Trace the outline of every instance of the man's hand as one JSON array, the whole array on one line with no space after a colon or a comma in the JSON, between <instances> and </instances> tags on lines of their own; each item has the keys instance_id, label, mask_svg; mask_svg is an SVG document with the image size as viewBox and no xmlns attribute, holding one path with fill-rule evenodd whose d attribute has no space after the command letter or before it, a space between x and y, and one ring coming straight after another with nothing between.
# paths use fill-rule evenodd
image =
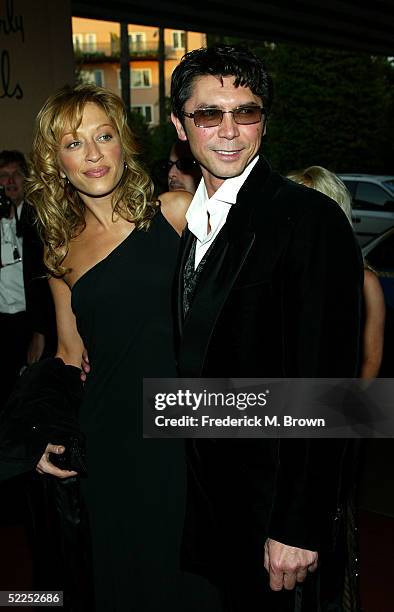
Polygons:
<instances>
[{"instance_id":1,"label":"man's hand","mask_svg":"<svg viewBox=\"0 0 394 612\"><path fill-rule=\"evenodd\" d=\"M318 553L300 548L289 546L268 538L265 543L264 562L264 567L268 571L270 579L270 586L272 590L279 591L284 588L290 590L294 588L297 582L304 582L308 572L312 572L317 569L318 557Z\"/></svg>"},{"instance_id":2,"label":"man's hand","mask_svg":"<svg viewBox=\"0 0 394 612\"><path fill-rule=\"evenodd\" d=\"M45 451L36 467L36 471L42 474L50 474L59 478L63 479L78 475L76 471L63 470L52 464L49 458L49 453L62 454L65 450L65 446L58 445L48 444Z\"/></svg>"},{"instance_id":3,"label":"man's hand","mask_svg":"<svg viewBox=\"0 0 394 612\"><path fill-rule=\"evenodd\" d=\"M28 348L27 355L27 364L31 365L34 363L39 361L43 353L45 346L45 336L38 332L34 332Z\"/></svg>"},{"instance_id":4,"label":"man's hand","mask_svg":"<svg viewBox=\"0 0 394 612\"><path fill-rule=\"evenodd\" d=\"M82 354L81 371L80 377L83 382L85 382L87 378L86 374L87 375L90 371L90 367L88 353L85 347Z\"/></svg>"}]
</instances>

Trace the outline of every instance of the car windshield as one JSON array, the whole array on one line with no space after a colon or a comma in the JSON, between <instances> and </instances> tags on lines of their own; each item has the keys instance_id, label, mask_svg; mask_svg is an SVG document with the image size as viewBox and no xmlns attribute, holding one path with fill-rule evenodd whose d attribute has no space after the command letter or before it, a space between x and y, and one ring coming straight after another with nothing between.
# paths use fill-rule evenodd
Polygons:
<instances>
[{"instance_id":1,"label":"car windshield","mask_svg":"<svg viewBox=\"0 0 394 612\"><path fill-rule=\"evenodd\" d=\"M394 180L389 180L384 182L385 186L388 187L393 194L394 196Z\"/></svg>"}]
</instances>

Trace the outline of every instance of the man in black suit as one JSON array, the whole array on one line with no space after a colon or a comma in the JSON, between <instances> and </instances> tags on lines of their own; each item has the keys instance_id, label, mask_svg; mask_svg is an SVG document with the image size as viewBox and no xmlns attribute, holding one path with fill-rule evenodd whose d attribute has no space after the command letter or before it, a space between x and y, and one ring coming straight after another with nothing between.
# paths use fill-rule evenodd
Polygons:
<instances>
[{"instance_id":1,"label":"man in black suit","mask_svg":"<svg viewBox=\"0 0 394 612\"><path fill-rule=\"evenodd\" d=\"M3 368L0 389L0 406L5 401L15 382L22 366L33 363L41 358L45 350L50 348L48 344L49 337L54 335L54 320L52 308L52 301L45 275L43 260L43 247L34 225L33 209L24 201L24 180L27 174L27 164L22 153L15 150L5 150L0 153L0 185L4 187L3 195L4 203L0 217L1 232L0 237L0 326L1 348Z\"/></svg>"},{"instance_id":2,"label":"man in black suit","mask_svg":"<svg viewBox=\"0 0 394 612\"><path fill-rule=\"evenodd\" d=\"M321 378L357 376L359 318L362 271L360 254L349 223L338 206L322 194L290 182L272 170L261 154L261 142L266 129L272 98L271 82L262 61L248 50L226 46L188 52L172 76L172 119L180 140L189 142L193 155L200 164L203 177L187 214L188 226L183 236L178 274L179 374L183 377ZM226 611L251 612L341 610L339 596L342 576L339 534L346 444L338 440L208 440L196 439L188 442L189 492L184 541L184 566L207 577L220 587Z\"/></svg>"}]
</instances>

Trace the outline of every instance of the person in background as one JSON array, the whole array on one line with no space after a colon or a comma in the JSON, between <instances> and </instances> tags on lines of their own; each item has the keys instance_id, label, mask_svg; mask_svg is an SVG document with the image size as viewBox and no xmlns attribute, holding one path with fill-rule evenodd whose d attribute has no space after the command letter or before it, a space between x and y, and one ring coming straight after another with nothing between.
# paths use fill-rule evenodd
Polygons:
<instances>
[{"instance_id":1,"label":"person in background","mask_svg":"<svg viewBox=\"0 0 394 612\"><path fill-rule=\"evenodd\" d=\"M185 199L191 201L191 197L195 192L201 177L201 173L200 168L196 161L193 157L188 144L178 141L173 144L168 160L160 161L155 168L155 173L163 178L159 181L162 185L168 185L168 191L164 191L158 195L158 199L163 207L169 206L172 208L179 206L183 207Z\"/></svg>"},{"instance_id":2,"label":"person in background","mask_svg":"<svg viewBox=\"0 0 394 612\"><path fill-rule=\"evenodd\" d=\"M362 321L363 329L361 347L360 378L374 378L378 376L383 356L385 317L385 303L383 291L377 275L364 259L364 276ZM311 166L305 169L289 173L288 178L298 183L314 189L328 196L338 203L352 225L352 205L350 193L339 177L329 170L321 166ZM335 238L332 243L335 245Z\"/></svg>"},{"instance_id":3,"label":"person in background","mask_svg":"<svg viewBox=\"0 0 394 612\"><path fill-rule=\"evenodd\" d=\"M181 141L178 141L172 146L167 164L168 170L168 185L169 191L186 191L194 195L201 177L201 169L191 153L189 144Z\"/></svg>"},{"instance_id":4,"label":"person in background","mask_svg":"<svg viewBox=\"0 0 394 612\"><path fill-rule=\"evenodd\" d=\"M50 331L51 307L52 303L43 263L43 246L35 229L33 210L25 200L24 189L24 181L28 171L26 161L23 154L16 150L3 150L0 154L0 184L3 188L1 192L0 219L1 264L0 271L0 329L3 363L0 391L0 404L3 405L15 383L22 367L38 361L43 355Z\"/></svg>"},{"instance_id":5,"label":"person in background","mask_svg":"<svg viewBox=\"0 0 394 612\"><path fill-rule=\"evenodd\" d=\"M155 166L155 173L163 191L168 187L168 192L185 191L194 195L201 177L201 171L199 166L192 154L188 143L177 141L172 145L168 159L159 161ZM164 194L161 193L160 197Z\"/></svg>"}]
</instances>

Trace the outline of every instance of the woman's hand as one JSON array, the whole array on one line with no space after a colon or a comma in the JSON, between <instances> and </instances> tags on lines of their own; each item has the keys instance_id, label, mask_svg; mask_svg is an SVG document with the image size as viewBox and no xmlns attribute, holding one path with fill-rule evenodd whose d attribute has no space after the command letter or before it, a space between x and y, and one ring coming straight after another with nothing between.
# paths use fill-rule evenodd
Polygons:
<instances>
[{"instance_id":1,"label":"woman's hand","mask_svg":"<svg viewBox=\"0 0 394 612\"><path fill-rule=\"evenodd\" d=\"M76 471L63 470L59 468L52 463L49 458L49 453L60 454L65 452L65 447L60 445L54 445L49 443L46 448L45 451L36 467L36 471L42 474L50 474L59 478L64 479L78 475Z\"/></svg>"},{"instance_id":2,"label":"woman's hand","mask_svg":"<svg viewBox=\"0 0 394 612\"><path fill-rule=\"evenodd\" d=\"M84 348L82 355L80 379L83 381L81 382L86 382L87 376L88 375L90 371L90 367L88 353L86 348Z\"/></svg>"}]
</instances>

